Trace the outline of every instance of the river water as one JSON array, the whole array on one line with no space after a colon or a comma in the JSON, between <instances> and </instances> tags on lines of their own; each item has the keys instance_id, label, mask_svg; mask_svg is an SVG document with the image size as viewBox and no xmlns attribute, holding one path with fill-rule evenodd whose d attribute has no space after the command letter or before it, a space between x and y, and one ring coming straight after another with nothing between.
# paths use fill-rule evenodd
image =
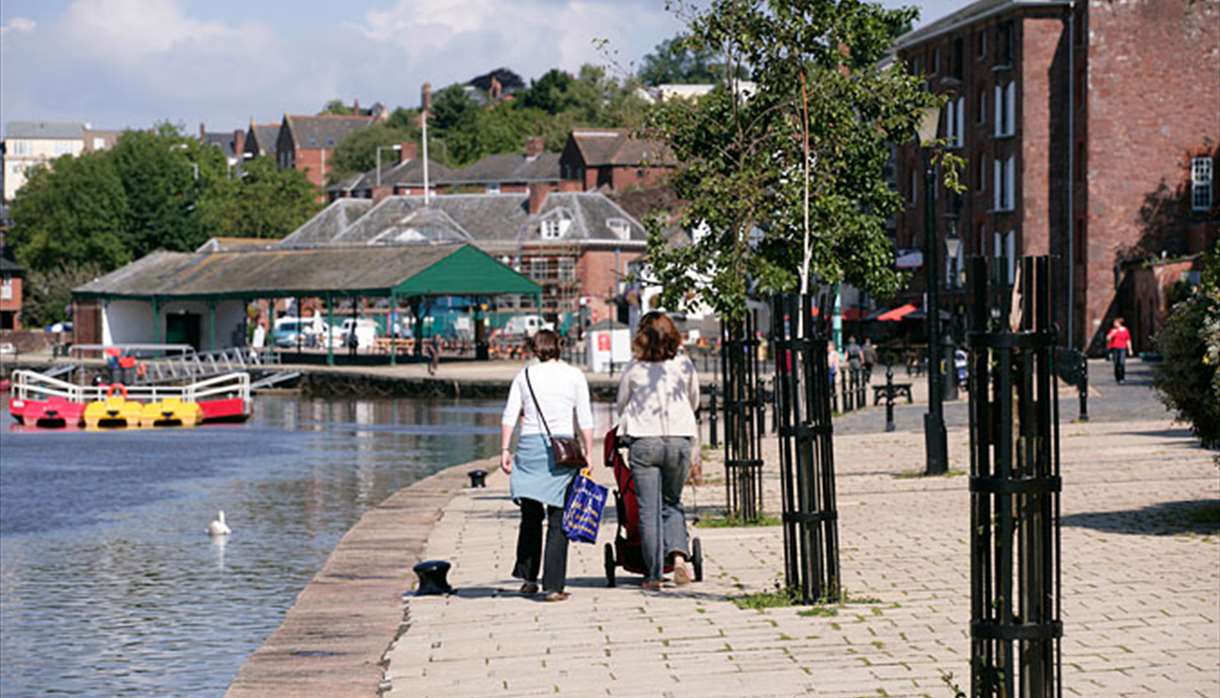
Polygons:
<instances>
[{"instance_id":1,"label":"river water","mask_svg":"<svg viewBox=\"0 0 1220 698\"><path fill-rule=\"evenodd\" d=\"M500 404L468 401L326 401L260 396L250 423L185 429L94 432L22 431L4 412L0 422L0 695L157 696L219 696L231 681L244 659L266 639L343 535L364 512L400 488L439 469L497 453ZM224 542L206 536L206 526L222 508L234 533Z\"/></svg>"}]
</instances>

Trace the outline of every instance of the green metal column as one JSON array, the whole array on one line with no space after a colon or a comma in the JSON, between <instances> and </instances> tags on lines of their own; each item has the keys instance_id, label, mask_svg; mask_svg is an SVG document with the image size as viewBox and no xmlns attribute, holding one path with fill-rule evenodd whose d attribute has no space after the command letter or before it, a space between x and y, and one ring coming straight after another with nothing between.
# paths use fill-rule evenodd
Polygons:
<instances>
[{"instance_id":1,"label":"green metal column","mask_svg":"<svg viewBox=\"0 0 1220 698\"><path fill-rule=\"evenodd\" d=\"M396 365L397 343L397 339L393 334L393 320L397 313L397 293L391 290L389 306L389 313L386 319L386 326L387 334L390 338L389 348L390 354L390 366Z\"/></svg>"},{"instance_id":2,"label":"green metal column","mask_svg":"<svg viewBox=\"0 0 1220 698\"><path fill-rule=\"evenodd\" d=\"M216 305L215 301L211 301L208 303L209 325L209 339L211 351L215 351L219 348L217 347L216 328Z\"/></svg>"},{"instance_id":3,"label":"green metal column","mask_svg":"<svg viewBox=\"0 0 1220 698\"><path fill-rule=\"evenodd\" d=\"M324 336L327 347L327 366L334 366L333 341L333 298L329 293L326 297L327 309L327 327L323 336Z\"/></svg>"},{"instance_id":4,"label":"green metal column","mask_svg":"<svg viewBox=\"0 0 1220 698\"><path fill-rule=\"evenodd\" d=\"M164 325L160 316L160 301L156 296L151 299L153 319L155 330L156 344L164 344Z\"/></svg>"}]
</instances>

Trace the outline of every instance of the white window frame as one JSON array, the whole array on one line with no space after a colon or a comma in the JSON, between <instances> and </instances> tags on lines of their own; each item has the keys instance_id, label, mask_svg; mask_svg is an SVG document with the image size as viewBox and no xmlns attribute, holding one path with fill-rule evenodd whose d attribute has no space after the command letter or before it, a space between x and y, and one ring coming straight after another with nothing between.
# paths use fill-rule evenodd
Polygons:
<instances>
[{"instance_id":1,"label":"white window frame","mask_svg":"<svg viewBox=\"0 0 1220 698\"><path fill-rule=\"evenodd\" d=\"M960 96L955 99L950 99L945 112L946 122L946 139L950 148L962 148L964 141L965 113L965 96Z\"/></svg>"},{"instance_id":2,"label":"white window frame","mask_svg":"<svg viewBox=\"0 0 1220 698\"><path fill-rule=\"evenodd\" d=\"M487 183L485 193L490 194L500 194L501 190L500 183L498 182Z\"/></svg>"},{"instance_id":3,"label":"white window frame","mask_svg":"<svg viewBox=\"0 0 1220 698\"><path fill-rule=\"evenodd\" d=\"M1191 171L1191 210L1197 212L1204 212L1212 210L1213 202L1214 165L1212 158L1205 156L1192 158Z\"/></svg>"},{"instance_id":4,"label":"white window frame","mask_svg":"<svg viewBox=\"0 0 1220 698\"><path fill-rule=\"evenodd\" d=\"M562 229L559 218L552 218L541 221L540 230L540 237L545 240L557 240L562 238Z\"/></svg>"},{"instance_id":5,"label":"white window frame","mask_svg":"<svg viewBox=\"0 0 1220 698\"><path fill-rule=\"evenodd\" d=\"M997 82L994 88L994 112L995 122L993 132L996 138L1008 137L1015 135L1015 98L1016 80L1003 84Z\"/></svg>"},{"instance_id":6,"label":"white window frame","mask_svg":"<svg viewBox=\"0 0 1220 698\"><path fill-rule=\"evenodd\" d=\"M1015 209L1015 156L1011 156L1006 159L997 158L993 160L993 210L999 212L1008 212Z\"/></svg>"}]
</instances>

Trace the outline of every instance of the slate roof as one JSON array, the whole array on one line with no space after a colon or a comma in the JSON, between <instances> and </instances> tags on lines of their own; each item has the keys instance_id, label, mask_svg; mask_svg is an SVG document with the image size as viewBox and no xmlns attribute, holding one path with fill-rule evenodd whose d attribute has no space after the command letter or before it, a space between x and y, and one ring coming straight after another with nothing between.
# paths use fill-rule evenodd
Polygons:
<instances>
[{"instance_id":1,"label":"slate roof","mask_svg":"<svg viewBox=\"0 0 1220 698\"><path fill-rule=\"evenodd\" d=\"M318 220L336 215L340 207L358 206L354 202L372 203L362 199L340 199L280 243L284 246L317 245L378 245L420 243L434 244L468 240L485 249L514 249L524 244L552 245L570 243L625 242L640 246L648 239L643 226L607 197L598 192L551 192L537 215L528 213L528 196L521 194L463 194L433 196L426 208L422 196L392 196L384 199L346 227L326 237ZM540 235L542 221L552 218L567 220L562 240L543 240ZM619 230L625 231L626 237L620 237ZM335 231L333 224L325 230Z\"/></svg>"},{"instance_id":2,"label":"slate roof","mask_svg":"<svg viewBox=\"0 0 1220 698\"><path fill-rule=\"evenodd\" d=\"M333 149L345 137L352 132L372 125L376 119L368 116L324 115L313 116L294 115L285 115L285 122L290 130L296 147L303 149Z\"/></svg>"},{"instance_id":3,"label":"slate roof","mask_svg":"<svg viewBox=\"0 0 1220 698\"><path fill-rule=\"evenodd\" d=\"M318 244L328 242L373 208L373 202L367 199L349 198L342 198L336 200L315 215L295 231L284 238L278 243L283 246Z\"/></svg>"},{"instance_id":4,"label":"slate roof","mask_svg":"<svg viewBox=\"0 0 1220 698\"><path fill-rule=\"evenodd\" d=\"M404 186L403 187L423 186L423 159L415 158L408 161L390 165L383 162L381 176L381 186L386 187ZM340 180L326 190L333 192L360 191L371 191L377 184L376 168L365 173L351 176ZM429 159L429 186L452 183L453 170L430 159Z\"/></svg>"},{"instance_id":5,"label":"slate roof","mask_svg":"<svg viewBox=\"0 0 1220 698\"><path fill-rule=\"evenodd\" d=\"M266 154L275 151L277 147L278 137L281 125L280 123L271 123L269 124L253 124L247 133L247 150L251 150L250 145L252 136L254 144L258 149L252 152L259 154Z\"/></svg>"},{"instance_id":6,"label":"slate roof","mask_svg":"<svg viewBox=\"0 0 1220 698\"><path fill-rule=\"evenodd\" d=\"M478 184L530 182L556 182L560 180L560 154L547 152L532 158L518 153L506 153L489 155L463 168L453 171L447 184Z\"/></svg>"},{"instance_id":7,"label":"slate roof","mask_svg":"<svg viewBox=\"0 0 1220 698\"><path fill-rule=\"evenodd\" d=\"M0 254L0 272L7 272L13 274L20 274L24 272L24 268L15 262Z\"/></svg>"},{"instance_id":8,"label":"slate roof","mask_svg":"<svg viewBox=\"0 0 1220 698\"><path fill-rule=\"evenodd\" d=\"M586 166L674 165L675 161L669 149L660 141L633 137L627 129L574 129L570 135L579 150Z\"/></svg>"},{"instance_id":9,"label":"slate roof","mask_svg":"<svg viewBox=\"0 0 1220 698\"><path fill-rule=\"evenodd\" d=\"M996 14L1019 8L1032 8L1069 6L1068 0L978 0L954 12L898 38L895 48L901 50L952 31L960 27Z\"/></svg>"},{"instance_id":10,"label":"slate roof","mask_svg":"<svg viewBox=\"0 0 1220 698\"><path fill-rule=\"evenodd\" d=\"M201 253L155 252L73 290L73 295L88 297L133 297L196 298L281 296L316 296L331 293L360 293L382 295L416 278L412 291L426 294L479 292L536 293L537 285L468 245L454 244L425 247L406 245L385 247L357 246L334 246L299 249L270 249ZM422 272L429 272L432 284L418 283Z\"/></svg>"},{"instance_id":11,"label":"slate roof","mask_svg":"<svg viewBox=\"0 0 1220 698\"><path fill-rule=\"evenodd\" d=\"M19 138L30 139L65 140L79 140L84 138L85 124L77 122L15 121L11 121L6 124L5 133L5 139Z\"/></svg>"},{"instance_id":12,"label":"slate roof","mask_svg":"<svg viewBox=\"0 0 1220 698\"><path fill-rule=\"evenodd\" d=\"M278 240L262 238L248 237L219 236L211 238L197 248L195 252L207 252L230 251L239 249L266 248L275 246Z\"/></svg>"},{"instance_id":13,"label":"slate roof","mask_svg":"<svg viewBox=\"0 0 1220 698\"><path fill-rule=\"evenodd\" d=\"M202 142L207 145L211 145L220 149L226 157L230 158L238 156L235 149L236 145L233 132L204 132Z\"/></svg>"}]
</instances>

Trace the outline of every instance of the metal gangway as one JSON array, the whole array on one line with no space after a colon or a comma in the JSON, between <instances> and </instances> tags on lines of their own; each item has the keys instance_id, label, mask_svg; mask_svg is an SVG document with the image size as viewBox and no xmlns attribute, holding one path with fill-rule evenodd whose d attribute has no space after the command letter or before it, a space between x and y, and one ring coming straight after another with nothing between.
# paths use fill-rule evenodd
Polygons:
<instances>
[{"instance_id":1,"label":"metal gangway","mask_svg":"<svg viewBox=\"0 0 1220 698\"><path fill-rule=\"evenodd\" d=\"M135 385L184 381L197 381L205 378L258 369L278 362L278 356L272 352L262 352L244 348L234 347L220 350L205 352L189 352L178 355L155 358L146 358L139 360L144 368L137 371L131 384Z\"/></svg>"},{"instance_id":2,"label":"metal gangway","mask_svg":"<svg viewBox=\"0 0 1220 698\"><path fill-rule=\"evenodd\" d=\"M242 398L249 405L251 388L250 375L244 372L235 372L183 385L134 385L127 388L126 399L144 402L153 402L172 397L194 402L207 399ZM86 385L74 384L30 370L15 370L12 375L11 395L15 398L26 400L45 400L52 396L78 403L87 403L105 399L110 388L110 384Z\"/></svg>"}]
</instances>

